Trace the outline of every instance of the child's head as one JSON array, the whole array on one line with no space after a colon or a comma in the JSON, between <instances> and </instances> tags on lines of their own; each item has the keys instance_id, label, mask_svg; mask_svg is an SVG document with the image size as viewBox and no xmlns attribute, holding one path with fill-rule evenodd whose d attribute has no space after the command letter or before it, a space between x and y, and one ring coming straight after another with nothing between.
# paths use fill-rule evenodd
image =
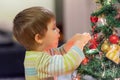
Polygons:
<instances>
[{"instance_id":1,"label":"child's head","mask_svg":"<svg viewBox=\"0 0 120 80\"><path fill-rule=\"evenodd\" d=\"M27 9L26 9L17 14L13 22L14 26L13 27L13 32L16 39L28 50L37 50L35 49L40 47L38 46L42 46L43 50L46 46L49 47L56 47L49 44L54 44L58 42L59 34L59 30L56 26L55 18L54 14L50 11L44 8L40 7L32 7ZM54 41L55 39L56 37L56 41Z\"/></svg>"}]
</instances>

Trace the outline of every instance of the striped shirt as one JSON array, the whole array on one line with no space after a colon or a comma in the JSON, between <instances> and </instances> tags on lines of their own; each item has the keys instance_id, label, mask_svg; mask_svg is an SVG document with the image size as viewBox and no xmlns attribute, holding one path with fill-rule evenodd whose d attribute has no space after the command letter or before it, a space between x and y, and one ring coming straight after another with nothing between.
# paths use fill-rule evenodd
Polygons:
<instances>
[{"instance_id":1,"label":"striped shirt","mask_svg":"<svg viewBox=\"0 0 120 80\"><path fill-rule=\"evenodd\" d=\"M57 76L73 72L80 64L84 58L85 57L83 53L77 46L73 46L69 51L65 53L64 49L62 47L54 49L53 48L50 52L50 54L44 52L30 51L26 51L25 62L24 60L25 74L26 80L54 80L53 77L56 76Z\"/></svg>"}]
</instances>

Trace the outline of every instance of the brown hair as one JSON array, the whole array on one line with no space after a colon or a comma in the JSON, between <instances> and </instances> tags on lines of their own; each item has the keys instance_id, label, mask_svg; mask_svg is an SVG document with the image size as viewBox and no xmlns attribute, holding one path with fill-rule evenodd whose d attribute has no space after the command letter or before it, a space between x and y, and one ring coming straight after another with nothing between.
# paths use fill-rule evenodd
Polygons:
<instances>
[{"instance_id":1,"label":"brown hair","mask_svg":"<svg viewBox=\"0 0 120 80\"><path fill-rule=\"evenodd\" d=\"M43 36L45 35L47 30L47 26L51 19L56 17L54 15L51 11L50 11L42 7L33 7L26 9L17 14L13 22L13 33L15 37L18 41L19 42L28 50L34 49L35 45L36 45L34 37L35 37L35 34L40 34L41 37L45 37Z\"/></svg>"}]
</instances>

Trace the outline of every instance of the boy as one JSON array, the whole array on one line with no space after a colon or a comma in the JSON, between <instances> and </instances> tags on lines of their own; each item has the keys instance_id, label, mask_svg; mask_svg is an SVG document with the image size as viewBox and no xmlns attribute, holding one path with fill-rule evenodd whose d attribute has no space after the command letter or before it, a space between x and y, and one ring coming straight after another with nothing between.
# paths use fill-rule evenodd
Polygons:
<instances>
[{"instance_id":1,"label":"boy","mask_svg":"<svg viewBox=\"0 0 120 80\"><path fill-rule=\"evenodd\" d=\"M84 46L90 39L91 38L89 34L87 33L81 34L77 34L74 36L66 43L62 46L58 48L57 49L58 44L59 36L60 38L59 30L56 26L56 23L54 14L48 10L41 7L32 7L22 11L18 14L16 16L13 23L14 24L13 31L15 38L27 49L24 64L25 70L25 74L26 80L55 80L57 79L56 76L73 72L80 64L83 59L84 59L84 54L83 54L82 50Z\"/></svg>"}]
</instances>

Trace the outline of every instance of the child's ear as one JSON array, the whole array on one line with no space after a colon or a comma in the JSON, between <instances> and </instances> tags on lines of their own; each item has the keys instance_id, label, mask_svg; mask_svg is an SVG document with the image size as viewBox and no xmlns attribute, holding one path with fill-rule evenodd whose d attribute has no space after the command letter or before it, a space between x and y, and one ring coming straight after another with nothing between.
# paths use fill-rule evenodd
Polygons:
<instances>
[{"instance_id":1,"label":"child's ear","mask_svg":"<svg viewBox=\"0 0 120 80\"><path fill-rule=\"evenodd\" d=\"M43 41L40 35L38 34L36 34L35 37L35 41L38 43L42 44Z\"/></svg>"}]
</instances>

